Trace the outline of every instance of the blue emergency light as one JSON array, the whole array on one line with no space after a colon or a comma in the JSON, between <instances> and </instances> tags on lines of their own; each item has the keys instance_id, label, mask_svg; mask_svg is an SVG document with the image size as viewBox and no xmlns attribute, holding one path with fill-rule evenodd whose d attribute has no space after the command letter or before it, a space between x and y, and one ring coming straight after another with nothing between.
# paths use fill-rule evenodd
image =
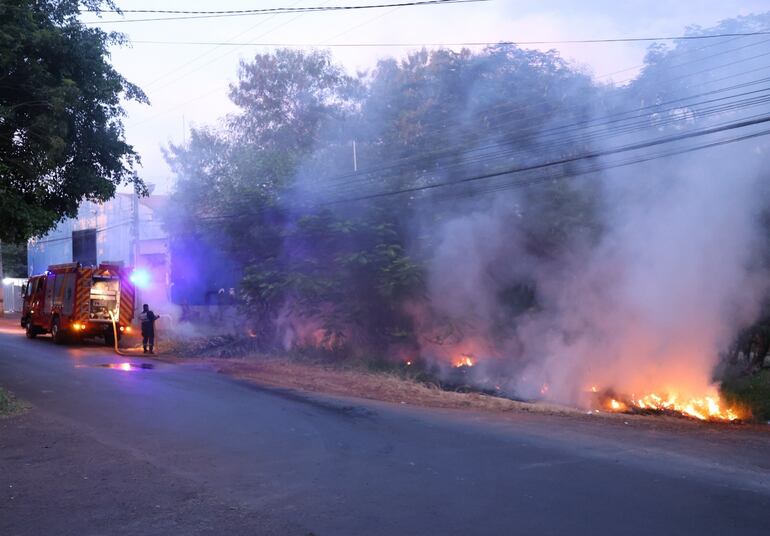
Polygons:
<instances>
[{"instance_id":1,"label":"blue emergency light","mask_svg":"<svg viewBox=\"0 0 770 536\"><path fill-rule=\"evenodd\" d=\"M145 288L149 286L151 280L150 273L145 269L138 268L138 269L133 270L129 278L132 283L136 286L140 288Z\"/></svg>"}]
</instances>

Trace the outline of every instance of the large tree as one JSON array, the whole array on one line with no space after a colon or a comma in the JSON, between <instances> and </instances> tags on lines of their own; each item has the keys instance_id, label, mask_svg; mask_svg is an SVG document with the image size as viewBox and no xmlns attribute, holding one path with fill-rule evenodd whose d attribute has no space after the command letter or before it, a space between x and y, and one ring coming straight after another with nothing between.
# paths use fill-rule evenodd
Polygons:
<instances>
[{"instance_id":1,"label":"large tree","mask_svg":"<svg viewBox=\"0 0 770 536\"><path fill-rule=\"evenodd\" d=\"M112 197L120 184L134 181L141 190L143 186L133 170L139 158L124 138L122 98L146 102L146 98L140 89L126 81L109 63L109 45L121 42L121 36L84 25L78 18L80 8L98 12L101 7L115 8L111 0L11 0L0 3L0 240L19 242L48 231L62 218L75 215L82 200L104 201Z\"/></svg>"},{"instance_id":2,"label":"large tree","mask_svg":"<svg viewBox=\"0 0 770 536\"><path fill-rule=\"evenodd\" d=\"M227 120L228 129L194 129L187 145L169 147L168 159L178 177L174 209L166 219L173 235L196 233L198 242L224 249L242 268L241 295L261 341L286 343L286 332L323 332L326 346L344 346L378 352L415 345L410 304L425 300L424 264L435 248L441 223L459 212L450 204L438 203L442 190L362 202L338 202L347 197L454 180L511 165L504 153L526 150L537 141L539 131L556 119L579 119L586 113L581 106L594 91L589 78L571 70L556 56L499 45L481 52L419 51L401 61L383 60L372 73L353 79L329 61L328 53L279 50L242 64L230 96L241 110ZM590 221L590 205L574 191L545 187L528 195L527 211L512 211L512 218L526 216L534 244L550 239L549 253ZM453 197L472 196L478 188L469 185L449 192ZM357 141L359 168L353 171L352 142ZM503 281L513 289L503 299L510 301L519 281ZM537 98L544 105L533 109L529 104ZM546 225L541 215L552 215Z\"/></svg>"}]
</instances>

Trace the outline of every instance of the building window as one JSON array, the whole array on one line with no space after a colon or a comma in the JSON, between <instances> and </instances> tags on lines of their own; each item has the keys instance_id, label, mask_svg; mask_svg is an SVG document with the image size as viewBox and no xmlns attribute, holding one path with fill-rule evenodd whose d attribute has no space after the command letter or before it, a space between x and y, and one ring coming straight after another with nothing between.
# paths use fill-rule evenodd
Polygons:
<instances>
[{"instance_id":1,"label":"building window","mask_svg":"<svg viewBox=\"0 0 770 536\"><path fill-rule=\"evenodd\" d=\"M73 231L72 236L72 256L73 262L77 262L85 266L97 266L96 229L86 229L88 230Z\"/></svg>"}]
</instances>

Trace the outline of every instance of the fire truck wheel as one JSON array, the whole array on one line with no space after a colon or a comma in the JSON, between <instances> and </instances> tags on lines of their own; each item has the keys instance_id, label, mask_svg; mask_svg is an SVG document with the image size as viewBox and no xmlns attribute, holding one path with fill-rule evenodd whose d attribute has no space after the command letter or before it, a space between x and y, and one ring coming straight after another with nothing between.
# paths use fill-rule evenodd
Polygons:
<instances>
[{"instance_id":1,"label":"fire truck wheel","mask_svg":"<svg viewBox=\"0 0 770 536\"><path fill-rule=\"evenodd\" d=\"M31 339L34 339L37 335L38 333L37 328L33 325L31 321L28 321L26 325L26 336Z\"/></svg>"},{"instance_id":2,"label":"fire truck wheel","mask_svg":"<svg viewBox=\"0 0 770 536\"><path fill-rule=\"evenodd\" d=\"M60 329L59 322L59 318L54 318L52 322L51 329L52 339L55 344L63 344L65 341L65 333Z\"/></svg>"}]
</instances>

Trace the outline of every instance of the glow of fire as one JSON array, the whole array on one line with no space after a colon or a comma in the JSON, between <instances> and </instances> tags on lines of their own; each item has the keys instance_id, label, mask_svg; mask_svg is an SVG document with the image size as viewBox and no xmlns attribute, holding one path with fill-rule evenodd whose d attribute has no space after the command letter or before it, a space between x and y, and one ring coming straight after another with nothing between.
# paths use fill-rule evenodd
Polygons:
<instances>
[{"instance_id":1,"label":"glow of fire","mask_svg":"<svg viewBox=\"0 0 770 536\"><path fill-rule=\"evenodd\" d=\"M467 356L462 356L453 361L453 365L455 368L466 367L470 367L474 366L474 361L471 357Z\"/></svg>"},{"instance_id":2,"label":"glow of fire","mask_svg":"<svg viewBox=\"0 0 770 536\"><path fill-rule=\"evenodd\" d=\"M638 397L633 395L629 399L622 401L612 398L605 402L606 409L619 412L628 411L631 407L644 410L661 411L668 411L677 413L704 421L710 420L733 421L741 418L740 412L736 409L724 406L718 395L687 399L680 399L678 395L672 394L664 397L654 393ZM595 393L599 391L595 386L590 389Z\"/></svg>"},{"instance_id":3,"label":"glow of fire","mask_svg":"<svg viewBox=\"0 0 770 536\"><path fill-rule=\"evenodd\" d=\"M664 398L654 393L639 397L632 397L632 404L642 409L663 410L675 411L700 420L722 420L733 421L740 418L739 414L734 408L723 407L718 396L705 396L701 398L694 398L687 400L680 400L676 394L672 394Z\"/></svg>"}]
</instances>

